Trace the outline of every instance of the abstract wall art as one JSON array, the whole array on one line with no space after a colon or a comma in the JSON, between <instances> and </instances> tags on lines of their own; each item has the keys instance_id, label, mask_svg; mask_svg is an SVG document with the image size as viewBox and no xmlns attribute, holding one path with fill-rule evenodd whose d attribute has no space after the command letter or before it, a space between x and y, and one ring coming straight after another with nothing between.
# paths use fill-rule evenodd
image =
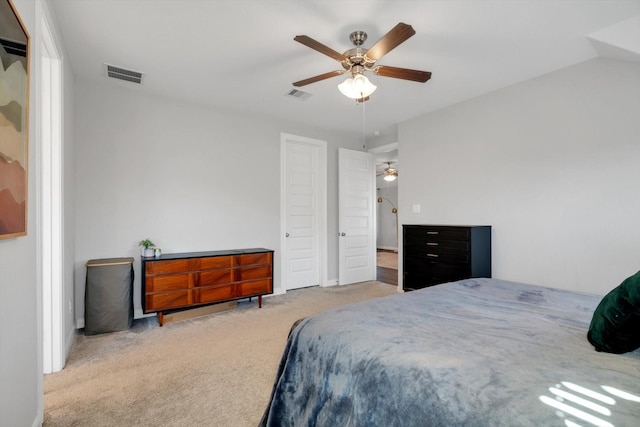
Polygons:
<instances>
[{"instance_id":1,"label":"abstract wall art","mask_svg":"<svg viewBox=\"0 0 640 427\"><path fill-rule=\"evenodd\" d=\"M27 235L28 145L29 61L29 36L11 0L0 0L0 239L20 237Z\"/></svg>"}]
</instances>

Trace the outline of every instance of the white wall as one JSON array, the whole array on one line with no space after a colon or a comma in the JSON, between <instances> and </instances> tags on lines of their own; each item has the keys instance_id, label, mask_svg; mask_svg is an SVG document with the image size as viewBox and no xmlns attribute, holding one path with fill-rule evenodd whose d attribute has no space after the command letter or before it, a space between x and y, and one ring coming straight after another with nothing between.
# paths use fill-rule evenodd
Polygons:
<instances>
[{"instance_id":1,"label":"white wall","mask_svg":"<svg viewBox=\"0 0 640 427\"><path fill-rule=\"evenodd\" d=\"M382 202L377 204L376 216L377 234L377 249L397 250L399 237L398 234L398 222L396 214L392 213L392 208L398 206L398 188L397 184L390 185L381 177L377 177L377 196L383 198Z\"/></svg>"},{"instance_id":2,"label":"white wall","mask_svg":"<svg viewBox=\"0 0 640 427\"><path fill-rule=\"evenodd\" d=\"M63 85L63 112L62 116L63 126L63 160L63 174L62 178L63 186L63 244L64 249L63 264L63 322L65 341L65 353L68 357L73 342L75 331L75 312L68 312L69 303L75 304L75 282L74 278L75 252L75 162L74 156L75 134L75 76L72 68L66 56L62 39L57 38L56 42L62 53Z\"/></svg>"},{"instance_id":3,"label":"white wall","mask_svg":"<svg viewBox=\"0 0 640 427\"><path fill-rule=\"evenodd\" d=\"M280 123L269 119L250 117L141 94L136 87L125 87L110 82L98 83L78 80L76 88L76 123L77 127L75 159L76 171L76 311L81 327L84 313L85 264L89 259L132 256L135 260L134 305L137 317L141 316L139 248L136 243L147 237L166 253L262 247L275 249L274 287L279 288L280 233L280 133L284 132L328 141L328 185L329 279L337 279L337 147L361 149L359 139L289 123Z\"/></svg>"},{"instance_id":4,"label":"white wall","mask_svg":"<svg viewBox=\"0 0 640 427\"><path fill-rule=\"evenodd\" d=\"M31 426L40 425L43 418L42 309L41 269L39 263L39 239L40 229L39 218L41 209L39 177L42 147L39 138L39 107L37 103L40 86L40 51L39 44L41 37L40 19L44 16L55 31L55 18L49 15L46 8L40 0L13 0L15 5L30 35L30 83L28 193L28 233L26 237L0 241L0 426ZM63 147L65 174L63 181L64 206L63 219L65 236L63 262L63 301L72 301L74 288L73 277L74 246L73 215L74 207L73 186L68 183L73 169L73 72L67 61L63 57L64 99L63 126ZM69 351L74 329L74 315L66 310L62 313L65 343L65 350ZM59 47L64 54L62 42L53 31Z\"/></svg>"},{"instance_id":5,"label":"white wall","mask_svg":"<svg viewBox=\"0 0 640 427\"><path fill-rule=\"evenodd\" d=\"M29 117L28 200L28 211L27 236L14 239L0 240L0 425L13 426L26 426L35 425L42 418L41 403L42 388L41 384L42 370L38 352L38 338L41 334L41 328L38 321L41 317L38 312L37 266L36 251L37 246L36 201L36 154L39 148L36 138L35 115L35 109L31 108ZM36 8L34 0L14 0L14 4L31 37L31 43L36 37ZM38 67L34 60L30 62L30 75L33 76ZM30 90L30 105L35 104L35 91ZM35 58L31 50L31 59Z\"/></svg>"},{"instance_id":6,"label":"white wall","mask_svg":"<svg viewBox=\"0 0 640 427\"><path fill-rule=\"evenodd\" d=\"M493 225L493 277L560 288L603 294L640 269L640 168L637 163L640 158L640 64L594 59L399 125L399 161L402 167L399 197L401 223L484 224ZM412 204L421 204L421 214L411 214Z\"/></svg>"}]
</instances>

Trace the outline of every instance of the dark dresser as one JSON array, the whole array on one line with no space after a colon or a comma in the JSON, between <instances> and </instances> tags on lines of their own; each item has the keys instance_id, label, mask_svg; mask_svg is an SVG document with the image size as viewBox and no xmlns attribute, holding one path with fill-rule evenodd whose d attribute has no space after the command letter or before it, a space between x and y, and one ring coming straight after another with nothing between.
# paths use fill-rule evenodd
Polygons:
<instances>
[{"instance_id":1,"label":"dark dresser","mask_svg":"<svg viewBox=\"0 0 640 427\"><path fill-rule=\"evenodd\" d=\"M460 226L438 225L403 225L403 289L407 291L414 290L438 284L475 277L491 277L491 226Z\"/></svg>"}]
</instances>

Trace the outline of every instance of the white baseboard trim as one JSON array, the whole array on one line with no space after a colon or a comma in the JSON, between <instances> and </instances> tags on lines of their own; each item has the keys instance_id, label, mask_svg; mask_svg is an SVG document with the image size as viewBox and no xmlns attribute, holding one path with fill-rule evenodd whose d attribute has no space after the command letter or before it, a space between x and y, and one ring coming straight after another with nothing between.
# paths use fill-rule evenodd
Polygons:
<instances>
[{"instance_id":1,"label":"white baseboard trim","mask_svg":"<svg viewBox=\"0 0 640 427\"><path fill-rule=\"evenodd\" d=\"M151 317L156 316L156 313L152 313L144 314L142 310L140 309L141 310L136 309L135 311L134 309L134 319L137 319Z\"/></svg>"},{"instance_id":2,"label":"white baseboard trim","mask_svg":"<svg viewBox=\"0 0 640 427\"><path fill-rule=\"evenodd\" d=\"M333 280L328 280L328 281L321 285L321 287L326 287L337 286L338 284L338 280L336 279L331 279Z\"/></svg>"},{"instance_id":3,"label":"white baseboard trim","mask_svg":"<svg viewBox=\"0 0 640 427\"><path fill-rule=\"evenodd\" d=\"M156 316L156 313L152 313L144 314L142 310L134 310L134 320L137 319L151 317ZM80 318L76 320L76 329L81 329L85 327L85 320L84 318Z\"/></svg>"},{"instance_id":4,"label":"white baseboard trim","mask_svg":"<svg viewBox=\"0 0 640 427\"><path fill-rule=\"evenodd\" d=\"M32 427L41 427L44 421L44 411L43 409L39 409L37 412L36 416L32 424Z\"/></svg>"},{"instance_id":5,"label":"white baseboard trim","mask_svg":"<svg viewBox=\"0 0 640 427\"><path fill-rule=\"evenodd\" d=\"M71 350L75 337L76 333L76 329L72 328L69 332L66 338L65 342L64 363L62 367L66 366L66 362L70 354Z\"/></svg>"},{"instance_id":6,"label":"white baseboard trim","mask_svg":"<svg viewBox=\"0 0 640 427\"><path fill-rule=\"evenodd\" d=\"M282 295L286 294L286 290L279 288L276 289L275 288L272 294L270 294L264 295L265 298L278 295Z\"/></svg>"}]
</instances>

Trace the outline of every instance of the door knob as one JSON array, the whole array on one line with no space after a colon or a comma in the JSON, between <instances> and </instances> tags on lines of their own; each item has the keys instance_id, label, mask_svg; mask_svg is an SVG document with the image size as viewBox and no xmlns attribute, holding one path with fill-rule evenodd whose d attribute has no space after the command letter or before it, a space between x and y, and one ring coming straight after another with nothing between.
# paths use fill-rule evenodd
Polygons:
<instances>
[{"instance_id":1,"label":"door knob","mask_svg":"<svg viewBox=\"0 0 640 427\"><path fill-rule=\"evenodd\" d=\"M346 237L346 233L342 232L340 235L344 237L345 235Z\"/></svg>"},{"instance_id":2,"label":"door knob","mask_svg":"<svg viewBox=\"0 0 640 427\"><path fill-rule=\"evenodd\" d=\"M288 232L287 234L286 232L285 237L289 237L290 236Z\"/></svg>"}]
</instances>

